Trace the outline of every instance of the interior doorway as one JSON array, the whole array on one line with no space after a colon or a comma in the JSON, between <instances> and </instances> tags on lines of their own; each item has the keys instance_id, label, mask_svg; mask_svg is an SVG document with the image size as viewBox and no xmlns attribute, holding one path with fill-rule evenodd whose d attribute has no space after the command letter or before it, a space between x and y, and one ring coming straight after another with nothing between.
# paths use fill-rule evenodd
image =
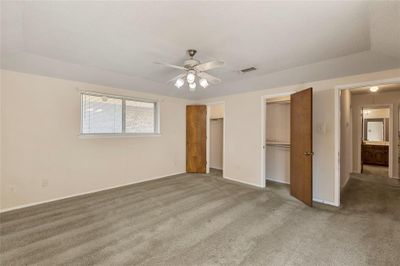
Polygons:
<instances>
[{"instance_id":1,"label":"interior doorway","mask_svg":"<svg viewBox=\"0 0 400 266\"><path fill-rule=\"evenodd\" d=\"M354 87L340 90L340 168L340 188L343 189L346 185L350 178L366 180L374 180L374 182L392 183L398 181L399 175L399 143L400 138L399 123L400 85L397 83L380 85L376 83L372 86Z\"/></svg>"},{"instance_id":2,"label":"interior doorway","mask_svg":"<svg viewBox=\"0 0 400 266\"><path fill-rule=\"evenodd\" d=\"M390 127L391 129L390 120L390 108L387 106L377 106L373 107L362 107L361 113L362 119L361 134L362 138L361 143L361 173L363 174L387 177L389 176L389 164L391 164L389 157L389 148L392 141L390 139Z\"/></svg>"},{"instance_id":3,"label":"interior doorway","mask_svg":"<svg viewBox=\"0 0 400 266\"><path fill-rule=\"evenodd\" d=\"M207 105L207 173L214 173L220 176L224 177L224 156L225 122L224 118L225 114L225 105L222 101L218 103L212 103Z\"/></svg>"}]
</instances>

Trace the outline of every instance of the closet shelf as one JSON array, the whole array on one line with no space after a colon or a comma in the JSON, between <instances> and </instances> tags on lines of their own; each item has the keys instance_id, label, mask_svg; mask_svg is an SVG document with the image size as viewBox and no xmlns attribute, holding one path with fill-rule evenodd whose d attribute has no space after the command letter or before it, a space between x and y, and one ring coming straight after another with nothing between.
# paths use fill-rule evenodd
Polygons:
<instances>
[{"instance_id":1,"label":"closet shelf","mask_svg":"<svg viewBox=\"0 0 400 266\"><path fill-rule=\"evenodd\" d=\"M290 146L290 143L284 142L271 141L267 141L266 144L266 146L272 146L277 147L290 148L291 144Z\"/></svg>"}]
</instances>

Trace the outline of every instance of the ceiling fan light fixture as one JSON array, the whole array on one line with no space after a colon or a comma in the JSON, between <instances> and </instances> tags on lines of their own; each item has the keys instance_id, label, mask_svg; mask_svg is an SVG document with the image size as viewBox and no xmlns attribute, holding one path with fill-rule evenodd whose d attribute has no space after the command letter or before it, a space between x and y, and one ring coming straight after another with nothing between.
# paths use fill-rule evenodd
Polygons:
<instances>
[{"instance_id":1,"label":"ceiling fan light fixture","mask_svg":"<svg viewBox=\"0 0 400 266\"><path fill-rule=\"evenodd\" d=\"M372 86L371 88L370 86L370 91L373 92L377 92L379 89L379 87L377 86Z\"/></svg>"},{"instance_id":2,"label":"ceiling fan light fixture","mask_svg":"<svg viewBox=\"0 0 400 266\"><path fill-rule=\"evenodd\" d=\"M193 72L192 70L188 72L187 77L187 82L190 84L194 83L195 79L195 75L194 70Z\"/></svg>"},{"instance_id":3,"label":"ceiling fan light fixture","mask_svg":"<svg viewBox=\"0 0 400 266\"><path fill-rule=\"evenodd\" d=\"M207 73L208 70L210 70L222 67L225 63L221 60L214 60L202 63L198 60L194 58L197 51L193 49L189 49L187 52L190 58L184 61L183 66L179 65L172 64L159 62L154 62L154 63L175 69L178 69L182 71L180 74L174 77L167 82L170 84L174 82L174 86L179 89L187 83L191 91L195 91L197 86L196 81L200 87L205 88L212 84L217 84L221 82L221 79Z\"/></svg>"},{"instance_id":4,"label":"ceiling fan light fixture","mask_svg":"<svg viewBox=\"0 0 400 266\"><path fill-rule=\"evenodd\" d=\"M174 85L179 89L180 88L184 85L184 80L180 78L178 78L175 83Z\"/></svg>"},{"instance_id":5,"label":"ceiling fan light fixture","mask_svg":"<svg viewBox=\"0 0 400 266\"><path fill-rule=\"evenodd\" d=\"M194 81L193 83L189 83L189 87L190 91L193 91L191 92L195 91L196 87L196 83Z\"/></svg>"},{"instance_id":6,"label":"ceiling fan light fixture","mask_svg":"<svg viewBox=\"0 0 400 266\"><path fill-rule=\"evenodd\" d=\"M209 84L207 80L203 78L199 80L199 84L204 88L206 88Z\"/></svg>"}]
</instances>

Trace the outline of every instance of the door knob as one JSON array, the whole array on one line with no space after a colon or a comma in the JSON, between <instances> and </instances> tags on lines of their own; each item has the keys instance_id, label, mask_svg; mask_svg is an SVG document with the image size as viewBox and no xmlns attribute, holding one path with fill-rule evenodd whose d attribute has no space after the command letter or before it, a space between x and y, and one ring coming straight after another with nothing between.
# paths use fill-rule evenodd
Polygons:
<instances>
[{"instance_id":1,"label":"door knob","mask_svg":"<svg viewBox=\"0 0 400 266\"><path fill-rule=\"evenodd\" d=\"M312 152L304 152L304 155L311 156L309 155L314 155L314 153Z\"/></svg>"}]
</instances>

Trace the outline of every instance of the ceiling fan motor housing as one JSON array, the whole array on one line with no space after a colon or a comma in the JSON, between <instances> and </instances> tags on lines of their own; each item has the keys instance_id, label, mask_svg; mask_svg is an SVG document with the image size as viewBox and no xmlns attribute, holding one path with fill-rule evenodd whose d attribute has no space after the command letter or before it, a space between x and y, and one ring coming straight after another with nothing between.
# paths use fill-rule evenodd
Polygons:
<instances>
[{"instance_id":1,"label":"ceiling fan motor housing","mask_svg":"<svg viewBox=\"0 0 400 266\"><path fill-rule=\"evenodd\" d=\"M190 49L188 50L187 51L188 54L191 58L194 57L197 52L198 51L194 49Z\"/></svg>"},{"instance_id":2,"label":"ceiling fan motor housing","mask_svg":"<svg viewBox=\"0 0 400 266\"><path fill-rule=\"evenodd\" d=\"M199 61L195 59L189 59L184 62L184 67L190 69L191 69L195 66L201 63L199 62L201 61Z\"/></svg>"}]
</instances>

